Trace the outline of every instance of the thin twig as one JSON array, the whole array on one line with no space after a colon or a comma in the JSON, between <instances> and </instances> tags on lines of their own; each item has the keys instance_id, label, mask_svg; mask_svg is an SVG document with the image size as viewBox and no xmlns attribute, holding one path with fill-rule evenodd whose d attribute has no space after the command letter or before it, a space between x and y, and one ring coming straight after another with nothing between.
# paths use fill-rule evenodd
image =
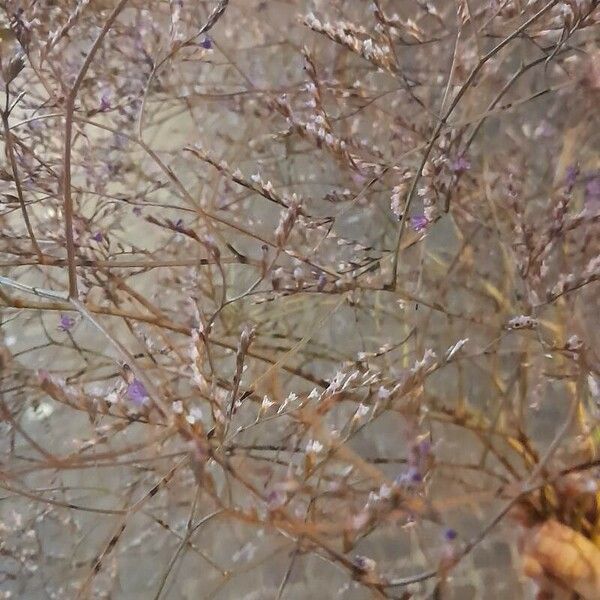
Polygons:
<instances>
[{"instance_id":1,"label":"thin twig","mask_svg":"<svg viewBox=\"0 0 600 600\"><path fill-rule=\"evenodd\" d=\"M62 183L63 189L66 243L68 264L69 294L70 298L78 298L78 290L76 266L75 262L76 254L73 227L73 219L74 215L71 176L71 155L73 120L76 99L79 89L90 66L105 37L116 19L125 7L129 0L120 0L107 19L92 46L88 52L83 64L80 69L73 85L68 92L65 105L65 139L63 159L63 179Z\"/></svg>"},{"instance_id":2,"label":"thin twig","mask_svg":"<svg viewBox=\"0 0 600 600\"><path fill-rule=\"evenodd\" d=\"M419 181L428 158L444 126L464 95L486 63L514 39L521 35L527 28L541 17L559 2L559 0L551 0L551 1L505 38L486 54L470 72L465 82L458 91L446 112L439 121L430 139L418 168L413 178L405 204L403 215L399 226L396 243L396 249L393 256L391 279L387 287L395 289L397 282L398 263L401 250L401 242L408 218L411 204L414 198Z\"/></svg>"}]
</instances>

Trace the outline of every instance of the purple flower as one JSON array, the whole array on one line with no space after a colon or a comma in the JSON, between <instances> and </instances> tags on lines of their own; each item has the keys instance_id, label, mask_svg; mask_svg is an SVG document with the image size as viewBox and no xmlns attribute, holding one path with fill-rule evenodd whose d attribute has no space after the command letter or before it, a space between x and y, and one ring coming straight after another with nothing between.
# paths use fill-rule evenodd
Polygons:
<instances>
[{"instance_id":1,"label":"purple flower","mask_svg":"<svg viewBox=\"0 0 600 600\"><path fill-rule=\"evenodd\" d=\"M60 331L70 331L76 323L75 319L71 316L67 314L61 314L60 316L59 323L57 327Z\"/></svg>"},{"instance_id":2,"label":"purple flower","mask_svg":"<svg viewBox=\"0 0 600 600\"><path fill-rule=\"evenodd\" d=\"M279 508L285 504L286 499L285 495L281 492L277 491L271 491L266 498L267 504L268 509L273 511Z\"/></svg>"},{"instance_id":3,"label":"purple flower","mask_svg":"<svg viewBox=\"0 0 600 600\"><path fill-rule=\"evenodd\" d=\"M99 231L94 234L93 233L92 239L97 242L99 243L103 241L103 236L102 232L99 232Z\"/></svg>"},{"instance_id":4,"label":"purple flower","mask_svg":"<svg viewBox=\"0 0 600 600\"><path fill-rule=\"evenodd\" d=\"M404 472L397 476L394 483L400 487L411 487L417 485L421 483L423 479L422 475L417 467L411 466L408 470Z\"/></svg>"},{"instance_id":5,"label":"purple flower","mask_svg":"<svg viewBox=\"0 0 600 600\"><path fill-rule=\"evenodd\" d=\"M455 540L458 534L457 534L456 530L455 530L451 528L447 528L444 532L444 539L447 541L451 541Z\"/></svg>"},{"instance_id":6,"label":"purple flower","mask_svg":"<svg viewBox=\"0 0 600 600\"><path fill-rule=\"evenodd\" d=\"M412 483L420 483L423 479L422 475L417 467L411 467L408 471L407 476L408 474L409 481Z\"/></svg>"},{"instance_id":7,"label":"purple flower","mask_svg":"<svg viewBox=\"0 0 600 600\"><path fill-rule=\"evenodd\" d=\"M585 198L586 202L591 202L595 203L600 201L600 173L597 173L589 177L586 184L585 191Z\"/></svg>"},{"instance_id":8,"label":"purple flower","mask_svg":"<svg viewBox=\"0 0 600 600\"><path fill-rule=\"evenodd\" d=\"M371 572L375 571L376 567L376 564L374 560L368 557L364 556L356 555L353 561L355 566L362 571Z\"/></svg>"},{"instance_id":9,"label":"purple flower","mask_svg":"<svg viewBox=\"0 0 600 600\"><path fill-rule=\"evenodd\" d=\"M207 49L207 50L212 48L212 42L211 38L207 36L204 39L201 43L202 48Z\"/></svg>"},{"instance_id":10,"label":"purple flower","mask_svg":"<svg viewBox=\"0 0 600 600\"><path fill-rule=\"evenodd\" d=\"M429 223L428 219L422 214L418 215L410 216L410 224L414 231L421 231L425 229Z\"/></svg>"},{"instance_id":11,"label":"purple flower","mask_svg":"<svg viewBox=\"0 0 600 600\"><path fill-rule=\"evenodd\" d=\"M133 379L133 381L128 385L127 390L127 395L133 404L137 406L143 406L148 400L149 396L145 387L143 383L138 379Z\"/></svg>"},{"instance_id":12,"label":"purple flower","mask_svg":"<svg viewBox=\"0 0 600 600\"><path fill-rule=\"evenodd\" d=\"M579 174L579 167L575 164L567 167L566 171L565 180L565 185L567 189L567 192L571 192L576 182L577 177Z\"/></svg>"},{"instance_id":13,"label":"purple flower","mask_svg":"<svg viewBox=\"0 0 600 600\"><path fill-rule=\"evenodd\" d=\"M459 174L463 173L467 171L471 168L471 163L469 159L462 154L451 163L451 170L456 173Z\"/></svg>"},{"instance_id":14,"label":"purple flower","mask_svg":"<svg viewBox=\"0 0 600 600\"><path fill-rule=\"evenodd\" d=\"M356 186L363 186L366 182L367 181L367 177L363 174L354 172L351 176L352 179Z\"/></svg>"},{"instance_id":15,"label":"purple flower","mask_svg":"<svg viewBox=\"0 0 600 600\"><path fill-rule=\"evenodd\" d=\"M419 442L417 450L419 454L421 457L425 457L430 454L431 450L431 443L428 439L424 439Z\"/></svg>"},{"instance_id":16,"label":"purple flower","mask_svg":"<svg viewBox=\"0 0 600 600\"><path fill-rule=\"evenodd\" d=\"M141 207L137 206L135 206L132 211L136 216L141 216L142 212L142 211Z\"/></svg>"},{"instance_id":17,"label":"purple flower","mask_svg":"<svg viewBox=\"0 0 600 600\"><path fill-rule=\"evenodd\" d=\"M322 292L325 287L327 283L327 278L325 274L324 273L320 273L317 283L317 291Z\"/></svg>"},{"instance_id":18,"label":"purple flower","mask_svg":"<svg viewBox=\"0 0 600 600\"><path fill-rule=\"evenodd\" d=\"M100 100L100 102L99 111L104 112L110 109L111 107L110 100L110 96L109 92L105 90L101 95Z\"/></svg>"},{"instance_id":19,"label":"purple flower","mask_svg":"<svg viewBox=\"0 0 600 600\"><path fill-rule=\"evenodd\" d=\"M534 138L551 138L555 133L555 129L548 121L544 119L539 124L534 131Z\"/></svg>"}]
</instances>

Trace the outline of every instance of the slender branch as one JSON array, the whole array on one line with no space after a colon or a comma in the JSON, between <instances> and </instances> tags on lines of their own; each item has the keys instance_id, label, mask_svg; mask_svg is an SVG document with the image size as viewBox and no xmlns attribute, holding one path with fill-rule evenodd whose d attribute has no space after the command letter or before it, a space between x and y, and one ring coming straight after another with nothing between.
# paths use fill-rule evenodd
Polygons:
<instances>
[{"instance_id":1,"label":"slender branch","mask_svg":"<svg viewBox=\"0 0 600 600\"><path fill-rule=\"evenodd\" d=\"M403 234L409 215L410 207L414 198L419 181L430 154L441 132L454 110L486 63L512 41L519 36L531 25L557 4L560 0L552 0L488 52L471 71L465 82L458 91L454 99L438 123L430 139L417 171L414 176L405 204L403 215L399 226L392 266L392 276L388 285L390 289L395 289L397 282L397 272Z\"/></svg>"},{"instance_id":2,"label":"slender branch","mask_svg":"<svg viewBox=\"0 0 600 600\"><path fill-rule=\"evenodd\" d=\"M75 257L76 253L73 228L73 202L71 182L71 157L73 117L75 102L79 89L95 55L113 23L129 0L120 0L109 16L88 53L72 87L67 95L65 111L65 141L63 159L63 190L65 221L65 229L68 265L69 293L71 298L78 298L78 290Z\"/></svg>"},{"instance_id":3,"label":"slender branch","mask_svg":"<svg viewBox=\"0 0 600 600\"><path fill-rule=\"evenodd\" d=\"M10 108L8 106L7 109L1 111L1 115L4 133L4 137L6 150L10 162L12 173L21 210L28 234L33 246L34 250L38 257L40 263L44 263L44 257L38 243L30 221L24 196L15 155L12 138L12 134L10 130L9 121ZM7 84L6 89L6 97L8 105L9 89Z\"/></svg>"},{"instance_id":4,"label":"slender branch","mask_svg":"<svg viewBox=\"0 0 600 600\"><path fill-rule=\"evenodd\" d=\"M138 136L141 141L143 134L143 123L147 98L151 84L159 70L163 67L166 62L175 56L181 49L190 45L201 35L211 30L221 18L224 15L230 0L219 0L218 4L210 14L205 24L194 34L182 42L178 44L161 60L154 66L145 86L138 118Z\"/></svg>"},{"instance_id":5,"label":"slender branch","mask_svg":"<svg viewBox=\"0 0 600 600\"><path fill-rule=\"evenodd\" d=\"M64 292L58 292L53 290L26 285L4 276L0 276L0 286L5 286L40 297L45 298L64 301L68 300L68 295Z\"/></svg>"}]
</instances>

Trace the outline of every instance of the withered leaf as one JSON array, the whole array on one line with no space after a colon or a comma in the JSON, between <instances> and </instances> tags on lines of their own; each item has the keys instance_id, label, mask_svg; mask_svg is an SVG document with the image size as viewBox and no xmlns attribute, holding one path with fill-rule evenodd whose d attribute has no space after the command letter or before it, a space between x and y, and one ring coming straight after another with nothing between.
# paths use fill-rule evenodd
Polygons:
<instances>
[{"instance_id":1,"label":"withered leaf","mask_svg":"<svg viewBox=\"0 0 600 600\"><path fill-rule=\"evenodd\" d=\"M558 582L565 588L578 594L586 600L600 600L600 549L591 541L580 533L552 518L534 530L532 535L528 535L524 550L524 569L527 575L537 580L542 586L546 586L549 580Z\"/></svg>"}]
</instances>

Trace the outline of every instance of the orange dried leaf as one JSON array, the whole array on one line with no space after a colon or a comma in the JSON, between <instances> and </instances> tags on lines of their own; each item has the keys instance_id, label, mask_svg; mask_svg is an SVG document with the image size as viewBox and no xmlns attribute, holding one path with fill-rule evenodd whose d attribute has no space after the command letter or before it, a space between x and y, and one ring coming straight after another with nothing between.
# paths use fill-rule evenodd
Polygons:
<instances>
[{"instance_id":1,"label":"orange dried leaf","mask_svg":"<svg viewBox=\"0 0 600 600\"><path fill-rule=\"evenodd\" d=\"M534 530L533 534L527 539L524 550L524 569L526 574L545 586L546 580L552 580L558 582L564 587L577 593L587 600L600 600L600 550L588 539L576 531L554 520L549 520Z\"/></svg>"}]
</instances>

